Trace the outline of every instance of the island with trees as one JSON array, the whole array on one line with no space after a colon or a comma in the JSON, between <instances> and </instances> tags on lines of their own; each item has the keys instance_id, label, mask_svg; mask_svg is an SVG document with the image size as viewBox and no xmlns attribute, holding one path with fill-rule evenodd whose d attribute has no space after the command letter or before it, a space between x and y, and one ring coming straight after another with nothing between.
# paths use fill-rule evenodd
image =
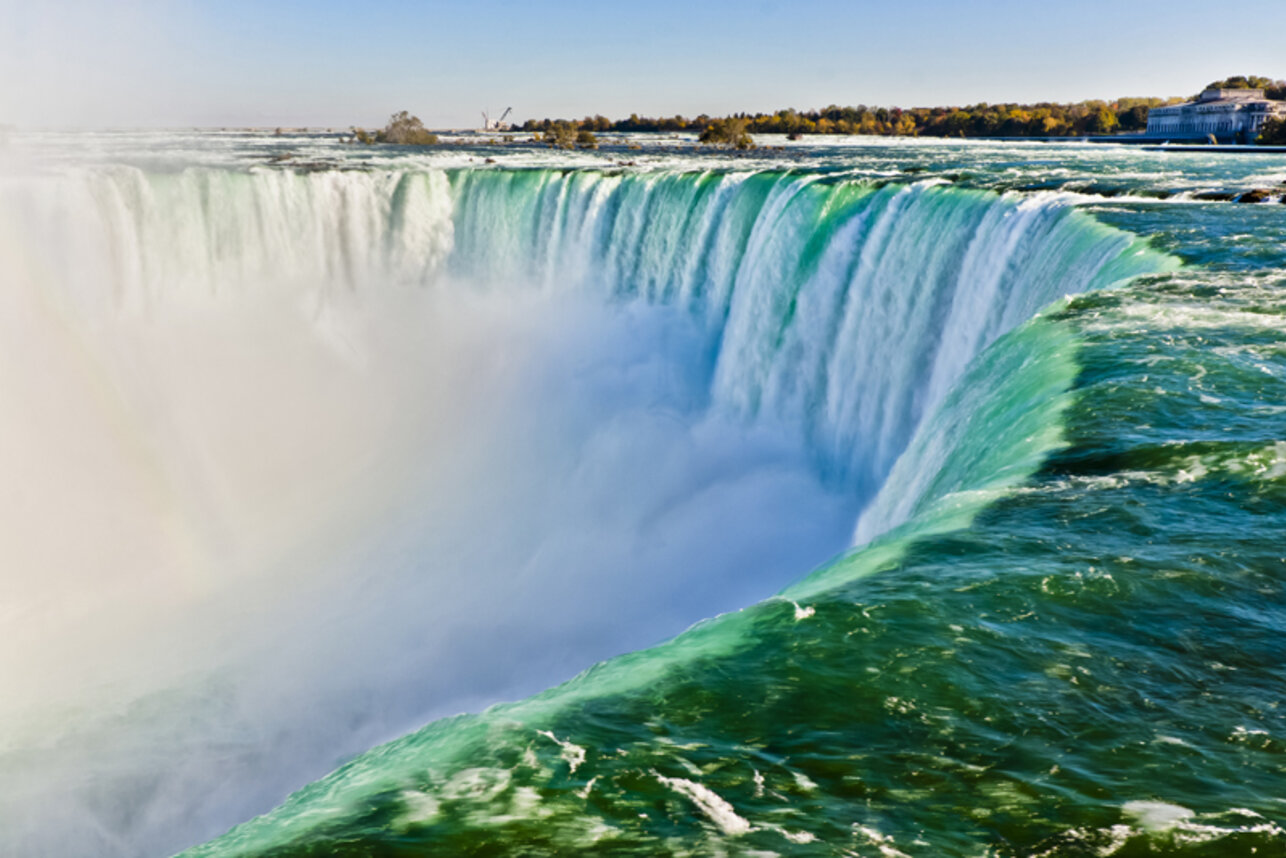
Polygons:
<instances>
[{"instance_id":1,"label":"island with trees","mask_svg":"<svg viewBox=\"0 0 1286 858\"><path fill-rule=\"evenodd\" d=\"M373 133L357 127L352 128L353 141L366 144L383 143L397 145L433 145L439 143L439 137L425 128L421 120L415 116L404 110L392 115L384 128Z\"/></svg>"}]
</instances>

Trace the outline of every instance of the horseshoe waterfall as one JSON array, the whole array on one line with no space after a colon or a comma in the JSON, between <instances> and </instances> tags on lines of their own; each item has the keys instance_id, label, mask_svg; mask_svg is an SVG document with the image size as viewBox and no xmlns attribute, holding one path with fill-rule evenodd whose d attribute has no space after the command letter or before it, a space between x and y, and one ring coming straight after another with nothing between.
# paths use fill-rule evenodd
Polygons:
<instances>
[{"instance_id":1,"label":"horseshoe waterfall","mask_svg":"<svg viewBox=\"0 0 1286 858\"><path fill-rule=\"evenodd\" d=\"M0 171L0 559L0 856L810 855L1244 855L1273 853L1286 837L1284 688L1286 473L1286 209L1200 193L1286 181L1284 162L1151 153L1104 146L950 142L792 147L740 157L666 148L540 156L481 145L370 157L320 137L152 133L126 139L19 141Z\"/></svg>"}]
</instances>

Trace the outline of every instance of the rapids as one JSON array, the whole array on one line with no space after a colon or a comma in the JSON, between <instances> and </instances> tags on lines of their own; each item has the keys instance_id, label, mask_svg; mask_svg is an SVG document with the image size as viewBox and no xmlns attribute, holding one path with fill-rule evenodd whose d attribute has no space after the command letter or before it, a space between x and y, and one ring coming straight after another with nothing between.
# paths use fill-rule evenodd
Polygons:
<instances>
[{"instance_id":1,"label":"rapids","mask_svg":"<svg viewBox=\"0 0 1286 858\"><path fill-rule=\"evenodd\" d=\"M737 810L764 798L763 770L787 764L776 731L811 717L785 711L741 740L720 719L744 704L718 662L779 696L777 660L794 658L786 629L839 611L871 572L902 567L915 546L966 528L1027 485L1048 460L1079 442L1067 430L1084 368L1074 297L1175 270L1179 261L1057 191L1004 193L931 179L887 182L811 170L394 167L315 171L108 164L9 173L0 180L0 268L6 279L0 383L9 433L0 460L7 485L3 619L10 641L0 702L0 850L13 855L157 855L187 847L264 811L353 755L438 717L531 695L614 655L586 675L525 701L442 722L364 755L198 854L256 854L395 835L459 849L489 825L555 852L572 842L655 849L649 829L687 838L682 808L696 809L695 839L765 837L781 848L822 842L846 791L838 771L779 768L775 795L820 793L815 823ZM685 767L656 741L696 718L705 732L673 738L715 755ZM675 800L650 829L625 822L659 801L658 789ZM850 676L831 644L817 646L821 676ZM571 794L611 788L612 799L587 817ZM752 761L717 790L702 783L738 759ZM803 683L826 695L827 681L807 673Z\"/></svg>"}]
</instances>

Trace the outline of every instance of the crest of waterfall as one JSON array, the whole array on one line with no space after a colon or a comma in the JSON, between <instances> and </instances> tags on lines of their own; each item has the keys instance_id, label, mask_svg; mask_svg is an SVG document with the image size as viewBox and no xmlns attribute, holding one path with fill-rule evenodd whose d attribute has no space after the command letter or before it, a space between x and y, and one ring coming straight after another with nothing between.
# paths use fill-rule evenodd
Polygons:
<instances>
[{"instance_id":1,"label":"crest of waterfall","mask_svg":"<svg viewBox=\"0 0 1286 858\"><path fill-rule=\"evenodd\" d=\"M63 676L54 719L29 698L0 762L24 770L23 794L0 792L0 820L27 819L26 854L130 855L213 833L274 803L283 792L386 734L363 719L382 706L414 720L425 695L464 682L434 659L453 639L487 639L486 617L532 623L529 636L487 645L491 663L537 657L547 621L595 642L567 645L578 668L657 638L625 638L602 606L672 604L670 587L699 591L707 559L665 553L714 520L730 535L781 524L779 543L796 547L829 532L813 520L848 515L840 529L863 542L911 520L943 494L969 489L1049 448L1057 415L1028 410L1022 420L992 405L1029 376L1037 405L1070 384L1071 361L1053 361L1021 337L988 349L1061 296L1102 288L1175 264L1128 233L1102 225L1057 195L1007 196L930 182L880 185L791 172L608 172L577 170L145 171L113 166L0 179L0 268L7 276L0 385L14 428L0 471L23 489L0 507L12 522L8 605L40 620L12 630L13 662L36 687ZM399 511L438 455L447 474L457 448L488 456L491 439L456 412L516 425L546 404L530 391L516 417L492 408L487 397L520 396L532 378L513 368L533 356L589 377L571 418L492 434L526 446L512 456L498 443L492 477L514 479L514 502L477 488L476 509L499 510L489 536L452 559L468 572L433 578L409 537L384 555L347 558L345 535ZM545 508L560 506L597 517L551 549ZM606 384L593 371L616 337L640 339ZM740 582L747 559L731 553L707 590ZM637 556L627 590L589 584ZM27 653L86 658L78 670L47 670ZM343 621L352 646L316 626L314 608ZM425 518L469 505L444 489ZM797 577L844 545L816 558L784 553ZM48 826L63 793L78 822ZM620 525L620 545L592 545L597 530ZM323 584L308 575L334 565L351 578ZM425 605L452 615L421 630ZM802 490L797 458L824 488ZM709 596L691 611L737 608ZM65 789L86 759L94 776ZM653 395L679 375L680 395ZM527 350L504 348L506 336L523 337ZM631 448L657 456L632 465ZM736 468L757 467L743 485Z\"/></svg>"}]
</instances>

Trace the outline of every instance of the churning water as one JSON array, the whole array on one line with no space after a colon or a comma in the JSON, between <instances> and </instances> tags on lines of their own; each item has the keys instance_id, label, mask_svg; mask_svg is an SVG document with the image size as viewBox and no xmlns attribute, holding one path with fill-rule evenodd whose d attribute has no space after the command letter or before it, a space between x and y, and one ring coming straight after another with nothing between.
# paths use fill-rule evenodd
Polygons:
<instances>
[{"instance_id":1,"label":"churning water","mask_svg":"<svg viewBox=\"0 0 1286 858\"><path fill-rule=\"evenodd\" d=\"M1132 854L1156 849L1220 855L1281 844L1284 718L1278 710L1286 611L1276 537L1283 522L1282 289L1286 236L1281 206L1196 202L1195 191L1286 179L1286 165L1077 147L930 145L794 149L745 161L649 149L623 169L607 155L546 156L477 147L436 155L353 153L316 138L104 135L87 155L77 140L35 141L57 153L0 177L3 520L0 851L18 856L171 854L265 812L193 855L610 854ZM308 154L308 170L252 166L275 146Z\"/></svg>"}]
</instances>

